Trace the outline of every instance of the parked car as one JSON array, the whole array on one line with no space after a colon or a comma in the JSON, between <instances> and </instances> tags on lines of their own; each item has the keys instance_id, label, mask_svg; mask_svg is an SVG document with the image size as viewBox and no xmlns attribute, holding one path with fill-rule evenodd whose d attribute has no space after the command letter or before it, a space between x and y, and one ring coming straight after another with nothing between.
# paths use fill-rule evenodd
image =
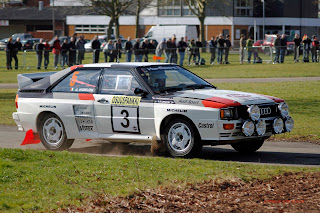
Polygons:
<instances>
[{"instance_id":1,"label":"parked car","mask_svg":"<svg viewBox=\"0 0 320 213\"><path fill-rule=\"evenodd\" d=\"M175 157L193 156L199 154L203 145L215 145L230 144L238 152L249 153L258 150L263 144L265 140L275 134L289 132L293 129L294 121L289 115L289 108L285 101L279 98L251 93L225 90L220 90L191 72L177 65L165 63L147 63L108 63L90 64L74 66L55 73L39 73L21 74L17 76L19 88L15 99L17 111L13 113L13 118L21 131L27 131L25 140L22 144L41 142L48 150L65 150L72 146L74 139L105 139L112 142L143 142L155 144L164 142L168 153Z\"/></svg>"},{"instance_id":2,"label":"parked car","mask_svg":"<svg viewBox=\"0 0 320 213\"><path fill-rule=\"evenodd\" d=\"M40 42L40 38L29 38L31 39L23 40L21 42L22 46L22 50L33 49L34 44Z\"/></svg>"},{"instance_id":3,"label":"parked car","mask_svg":"<svg viewBox=\"0 0 320 213\"><path fill-rule=\"evenodd\" d=\"M11 36L14 42L15 41L16 41L17 38L20 38L20 41L30 39L34 37L30 34L24 33L17 33L19 34L15 34Z\"/></svg>"},{"instance_id":4,"label":"parked car","mask_svg":"<svg viewBox=\"0 0 320 213\"><path fill-rule=\"evenodd\" d=\"M0 40L0 49L3 50L6 48L6 43L7 45L8 38L4 38Z\"/></svg>"},{"instance_id":5,"label":"parked car","mask_svg":"<svg viewBox=\"0 0 320 213\"><path fill-rule=\"evenodd\" d=\"M294 43L293 41L293 37L288 35L285 35L285 36L287 40L287 48L286 55L293 53L293 47ZM273 47L273 44L276 37L276 35L266 35L262 46L265 46ZM263 48L264 53L269 55L270 54L270 48L264 47ZM271 48L272 49L274 54L275 52L274 48Z\"/></svg>"},{"instance_id":6,"label":"parked car","mask_svg":"<svg viewBox=\"0 0 320 213\"><path fill-rule=\"evenodd\" d=\"M125 39L121 39L122 48L123 48L125 47L125 43L129 40ZM106 40L105 42L101 43L101 47L99 48L103 49L107 43ZM117 41L118 40L114 39L112 40L113 44L117 42Z\"/></svg>"},{"instance_id":7,"label":"parked car","mask_svg":"<svg viewBox=\"0 0 320 213\"><path fill-rule=\"evenodd\" d=\"M85 51L88 52L92 52L92 43L94 39L91 40L85 44ZM108 38L108 36L106 35L100 35L99 34L98 39L100 43L101 44L106 42ZM113 39L114 41L115 37L114 35L113 35L111 35L111 39ZM123 39L123 37L124 36L120 35L120 38Z\"/></svg>"},{"instance_id":8,"label":"parked car","mask_svg":"<svg viewBox=\"0 0 320 213\"><path fill-rule=\"evenodd\" d=\"M66 38L69 43L71 37L69 36L61 36L59 38L61 46L62 44ZM55 38L52 39L48 42L50 46L52 46L55 40Z\"/></svg>"},{"instance_id":9,"label":"parked car","mask_svg":"<svg viewBox=\"0 0 320 213\"><path fill-rule=\"evenodd\" d=\"M253 43L253 47L259 47L257 48L259 52L263 52L263 50L261 46L263 45L263 41L265 40L257 40L257 41Z\"/></svg>"}]
</instances>

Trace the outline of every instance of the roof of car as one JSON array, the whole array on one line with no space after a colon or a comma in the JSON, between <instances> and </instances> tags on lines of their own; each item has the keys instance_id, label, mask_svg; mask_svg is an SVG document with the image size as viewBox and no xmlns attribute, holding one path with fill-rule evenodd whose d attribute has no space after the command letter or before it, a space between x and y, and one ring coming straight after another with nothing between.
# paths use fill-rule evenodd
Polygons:
<instances>
[{"instance_id":1,"label":"roof of car","mask_svg":"<svg viewBox=\"0 0 320 213\"><path fill-rule=\"evenodd\" d=\"M154 62L123 62L119 63L104 63L86 64L82 66L85 67L132 67L149 66L168 65L177 65L175 64L166 63Z\"/></svg>"}]
</instances>

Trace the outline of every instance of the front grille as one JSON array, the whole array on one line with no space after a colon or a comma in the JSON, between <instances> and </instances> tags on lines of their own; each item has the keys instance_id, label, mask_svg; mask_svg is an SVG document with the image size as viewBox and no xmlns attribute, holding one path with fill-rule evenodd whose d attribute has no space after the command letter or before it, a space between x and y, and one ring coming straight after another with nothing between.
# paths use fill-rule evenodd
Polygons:
<instances>
[{"instance_id":1,"label":"front grille","mask_svg":"<svg viewBox=\"0 0 320 213\"><path fill-rule=\"evenodd\" d=\"M279 116L280 114L277 104L260 104L262 105L257 105L260 109L261 116L259 117L264 118ZM240 106L236 108L237 119L243 119L245 120L249 119L249 113L247 112L248 106Z\"/></svg>"}]
</instances>

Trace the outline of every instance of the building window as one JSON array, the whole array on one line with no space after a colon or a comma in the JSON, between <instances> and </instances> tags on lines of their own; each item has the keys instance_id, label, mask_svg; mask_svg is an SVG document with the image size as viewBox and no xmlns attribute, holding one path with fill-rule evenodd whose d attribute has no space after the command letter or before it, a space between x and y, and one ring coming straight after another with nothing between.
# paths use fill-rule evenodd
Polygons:
<instances>
[{"instance_id":1,"label":"building window","mask_svg":"<svg viewBox=\"0 0 320 213\"><path fill-rule=\"evenodd\" d=\"M164 0L162 1L158 1L159 7L159 15L162 16L190 16L194 15L187 5L184 0Z\"/></svg>"},{"instance_id":2,"label":"building window","mask_svg":"<svg viewBox=\"0 0 320 213\"><path fill-rule=\"evenodd\" d=\"M251 0L235 0L235 9L234 7L235 12L235 16L253 16L253 1Z\"/></svg>"},{"instance_id":3,"label":"building window","mask_svg":"<svg viewBox=\"0 0 320 213\"><path fill-rule=\"evenodd\" d=\"M75 32L78 33L105 33L108 26L106 25L76 25L75 28Z\"/></svg>"}]
</instances>

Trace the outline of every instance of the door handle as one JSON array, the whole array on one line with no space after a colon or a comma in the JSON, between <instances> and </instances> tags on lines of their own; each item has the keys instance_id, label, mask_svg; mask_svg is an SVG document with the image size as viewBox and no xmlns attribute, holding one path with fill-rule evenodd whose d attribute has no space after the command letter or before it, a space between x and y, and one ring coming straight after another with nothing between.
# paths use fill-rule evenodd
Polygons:
<instances>
[{"instance_id":1,"label":"door handle","mask_svg":"<svg viewBox=\"0 0 320 213\"><path fill-rule=\"evenodd\" d=\"M96 101L102 104L107 104L108 102L108 100L107 100L103 98Z\"/></svg>"}]
</instances>

